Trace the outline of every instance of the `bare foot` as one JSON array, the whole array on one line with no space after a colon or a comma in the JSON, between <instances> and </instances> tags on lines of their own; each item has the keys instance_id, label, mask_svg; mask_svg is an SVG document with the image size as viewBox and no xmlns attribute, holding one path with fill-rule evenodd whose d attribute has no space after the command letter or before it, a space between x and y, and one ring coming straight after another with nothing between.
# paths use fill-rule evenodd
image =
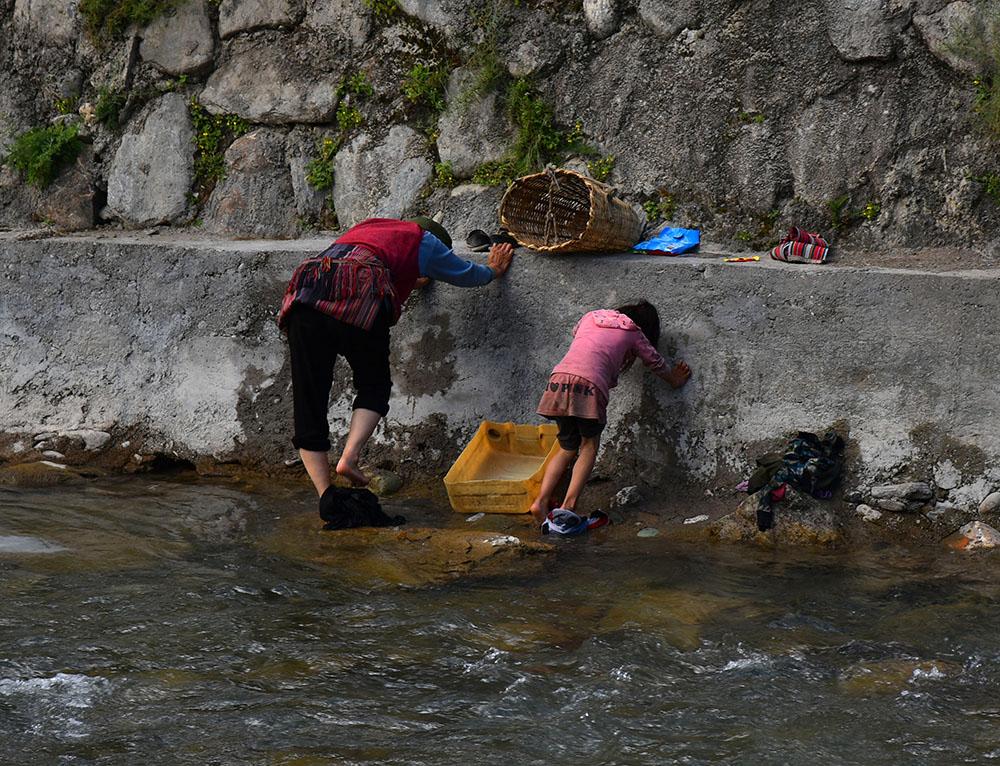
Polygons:
<instances>
[{"instance_id":1,"label":"bare foot","mask_svg":"<svg viewBox=\"0 0 1000 766\"><path fill-rule=\"evenodd\" d=\"M349 480L354 486L367 486L371 480L365 474L361 472L357 464L342 456L337 465L335 470L337 474Z\"/></svg>"},{"instance_id":2,"label":"bare foot","mask_svg":"<svg viewBox=\"0 0 1000 766\"><path fill-rule=\"evenodd\" d=\"M691 370L687 363L682 361L677 364L668 374L665 379L674 389L679 388L687 383L691 376Z\"/></svg>"},{"instance_id":3,"label":"bare foot","mask_svg":"<svg viewBox=\"0 0 1000 766\"><path fill-rule=\"evenodd\" d=\"M539 497L530 507L530 511L536 523L540 524L545 520L547 513L546 503L543 503Z\"/></svg>"}]
</instances>

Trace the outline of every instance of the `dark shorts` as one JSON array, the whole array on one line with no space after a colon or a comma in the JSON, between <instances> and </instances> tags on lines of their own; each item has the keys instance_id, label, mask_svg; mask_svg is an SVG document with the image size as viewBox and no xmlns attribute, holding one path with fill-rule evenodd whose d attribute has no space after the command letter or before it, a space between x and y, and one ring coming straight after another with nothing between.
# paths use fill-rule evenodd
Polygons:
<instances>
[{"instance_id":1,"label":"dark shorts","mask_svg":"<svg viewBox=\"0 0 1000 766\"><path fill-rule=\"evenodd\" d=\"M587 419L570 416L556 416L549 419L554 420L558 427L557 439L562 449L573 452L578 450L584 438L598 438L605 428L605 424L595 419Z\"/></svg>"},{"instance_id":2,"label":"dark shorts","mask_svg":"<svg viewBox=\"0 0 1000 766\"><path fill-rule=\"evenodd\" d=\"M370 330L350 325L310 307L300 305L292 308L286 324L290 349L293 390L295 434L292 442L296 448L312 451L330 451L328 415L330 393L332 386L334 365L338 356L343 356L351 367L356 391L353 408L372 410L384 416L388 411L392 384L389 365L389 340L390 318L383 310Z\"/></svg>"}]
</instances>

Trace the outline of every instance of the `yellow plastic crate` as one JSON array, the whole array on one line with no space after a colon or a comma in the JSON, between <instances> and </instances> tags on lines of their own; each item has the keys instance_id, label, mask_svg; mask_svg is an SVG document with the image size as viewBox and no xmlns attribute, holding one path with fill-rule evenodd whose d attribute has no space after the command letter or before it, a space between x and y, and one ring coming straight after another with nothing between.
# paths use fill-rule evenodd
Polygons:
<instances>
[{"instance_id":1,"label":"yellow plastic crate","mask_svg":"<svg viewBox=\"0 0 1000 766\"><path fill-rule=\"evenodd\" d=\"M539 492L544 471L549 461L558 449L556 438L557 430L555 424L537 425L525 425L485 421L451 468L444 479L450 502L454 510L461 513L527 513L532 502Z\"/></svg>"}]
</instances>

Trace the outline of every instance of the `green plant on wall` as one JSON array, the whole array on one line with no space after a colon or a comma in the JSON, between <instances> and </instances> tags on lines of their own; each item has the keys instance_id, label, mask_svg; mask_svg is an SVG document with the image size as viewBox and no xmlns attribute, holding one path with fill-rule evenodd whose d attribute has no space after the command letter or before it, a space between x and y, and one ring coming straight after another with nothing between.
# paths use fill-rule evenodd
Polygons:
<instances>
[{"instance_id":1,"label":"green plant on wall","mask_svg":"<svg viewBox=\"0 0 1000 766\"><path fill-rule=\"evenodd\" d=\"M391 22L394 16L400 11L396 0L364 0L364 4L369 10L376 23L380 26L384 26Z\"/></svg>"},{"instance_id":2,"label":"green plant on wall","mask_svg":"<svg viewBox=\"0 0 1000 766\"><path fill-rule=\"evenodd\" d=\"M443 111L445 104L445 91L449 75L448 68L440 62L417 61L407 72L402 83L402 91L407 100L416 105L425 107L435 114Z\"/></svg>"},{"instance_id":3,"label":"green plant on wall","mask_svg":"<svg viewBox=\"0 0 1000 766\"><path fill-rule=\"evenodd\" d=\"M325 137L319 142L318 151L318 156L309 162L306 166L306 178L309 184L319 191L328 191L332 189L334 180L334 158L340 146L339 140L329 137Z\"/></svg>"},{"instance_id":4,"label":"green plant on wall","mask_svg":"<svg viewBox=\"0 0 1000 766\"><path fill-rule=\"evenodd\" d=\"M870 222L878 218L881 212L881 205L876 202L868 202L860 212L861 217Z\"/></svg>"},{"instance_id":5,"label":"green plant on wall","mask_svg":"<svg viewBox=\"0 0 1000 766\"><path fill-rule=\"evenodd\" d=\"M968 26L958 32L950 42L949 47L952 52L973 63L980 73L972 79L973 96L972 107L974 122L994 149L982 159L987 171L974 179L982 183L987 197L1000 205L1000 194L997 153L1000 148L1000 2L992 2L981 8L982 15L977 16Z\"/></svg>"},{"instance_id":6,"label":"green plant on wall","mask_svg":"<svg viewBox=\"0 0 1000 766\"><path fill-rule=\"evenodd\" d=\"M78 9L84 20L85 28L92 38L100 42L106 42L121 37L131 26L144 27L169 10L178 6L184 0L79 0Z\"/></svg>"},{"instance_id":7,"label":"green plant on wall","mask_svg":"<svg viewBox=\"0 0 1000 766\"><path fill-rule=\"evenodd\" d=\"M456 184L456 180L452 166L451 161L443 161L435 164L434 175L434 186L441 188L453 188Z\"/></svg>"},{"instance_id":8,"label":"green plant on wall","mask_svg":"<svg viewBox=\"0 0 1000 766\"><path fill-rule=\"evenodd\" d=\"M846 227L852 222L854 215L849 206L850 200L850 195L845 194L830 200L826 203L830 216L831 225L834 230L838 231Z\"/></svg>"},{"instance_id":9,"label":"green plant on wall","mask_svg":"<svg viewBox=\"0 0 1000 766\"><path fill-rule=\"evenodd\" d=\"M494 90L503 92L510 81L511 77L502 59L500 48L505 35L504 27L509 15L509 6L507 0L491 0L478 12L473 14L473 19L481 38L463 64L471 75L460 97L463 106L467 108L478 98L482 97Z\"/></svg>"},{"instance_id":10,"label":"green plant on wall","mask_svg":"<svg viewBox=\"0 0 1000 766\"><path fill-rule=\"evenodd\" d=\"M336 91L337 104L336 117L338 135L322 137L317 146L317 154L306 166L306 180L311 186L319 191L332 191L334 179L334 162L336 154L343 144L349 133L362 125L364 121L361 111L355 104L374 95L374 89L363 72L356 72L342 80Z\"/></svg>"},{"instance_id":11,"label":"green plant on wall","mask_svg":"<svg viewBox=\"0 0 1000 766\"><path fill-rule=\"evenodd\" d=\"M993 201L994 204L1000 206L1000 174L994 173L988 173L973 179L983 185L983 190L986 196Z\"/></svg>"},{"instance_id":12,"label":"green plant on wall","mask_svg":"<svg viewBox=\"0 0 1000 766\"><path fill-rule=\"evenodd\" d=\"M195 145L194 180L196 189L200 198L204 200L214 185L225 176L224 152L232 141L248 132L251 127L247 121L233 114L212 115L198 102L196 97L192 97L190 104L190 112L195 135L194 139Z\"/></svg>"},{"instance_id":13,"label":"green plant on wall","mask_svg":"<svg viewBox=\"0 0 1000 766\"><path fill-rule=\"evenodd\" d=\"M79 127L77 122L55 124L33 128L16 136L10 148L5 161L24 174L29 183L39 188L44 188L51 184L62 169L72 163L77 157L82 148L82 142L78 134Z\"/></svg>"},{"instance_id":14,"label":"green plant on wall","mask_svg":"<svg viewBox=\"0 0 1000 766\"><path fill-rule=\"evenodd\" d=\"M96 120L110 130L116 130L119 126L121 113L128 99L124 92L117 90L112 90L103 87L99 89L94 114Z\"/></svg>"},{"instance_id":15,"label":"green plant on wall","mask_svg":"<svg viewBox=\"0 0 1000 766\"><path fill-rule=\"evenodd\" d=\"M537 92L529 80L521 78L512 83L504 96L504 111L515 131L515 138L502 160L485 163L476 170L473 181L487 185L504 185L518 177L542 170L549 163L558 164L571 154L594 155L596 151L584 142L582 126L578 121L568 132L557 127L552 110ZM598 161L598 170L610 169L606 159Z\"/></svg>"},{"instance_id":16,"label":"green plant on wall","mask_svg":"<svg viewBox=\"0 0 1000 766\"><path fill-rule=\"evenodd\" d=\"M676 202L674 196L666 189L658 189L656 198L644 202L642 206L648 222L667 221L671 221L676 211Z\"/></svg>"},{"instance_id":17,"label":"green plant on wall","mask_svg":"<svg viewBox=\"0 0 1000 766\"><path fill-rule=\"evenodd\" d=\"M587 162L588 171L593 178L599 181L605 181L609 178L615 167L616 159L613 155L606 156L591 160Z\"/></svg>"}]
</instances>

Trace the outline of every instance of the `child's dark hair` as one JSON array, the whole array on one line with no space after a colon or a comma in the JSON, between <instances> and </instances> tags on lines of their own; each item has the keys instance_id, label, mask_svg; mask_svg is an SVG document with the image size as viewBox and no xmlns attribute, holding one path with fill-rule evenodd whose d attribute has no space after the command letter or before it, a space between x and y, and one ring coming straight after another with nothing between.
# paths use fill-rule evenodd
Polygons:
<instances>
[{"instance_id":1,"label":"child's dark hair","mask_svg":"<svg viewBox=\"0 0 1000 766\"><path fill-rule=\"evenodd\" d=\"M636 303L618 307L616 311L629 317L640 329L654 348L658 346L660 335L660 320L656 308L646 300L641 300Z\"/></svg>"}]
</instances>

